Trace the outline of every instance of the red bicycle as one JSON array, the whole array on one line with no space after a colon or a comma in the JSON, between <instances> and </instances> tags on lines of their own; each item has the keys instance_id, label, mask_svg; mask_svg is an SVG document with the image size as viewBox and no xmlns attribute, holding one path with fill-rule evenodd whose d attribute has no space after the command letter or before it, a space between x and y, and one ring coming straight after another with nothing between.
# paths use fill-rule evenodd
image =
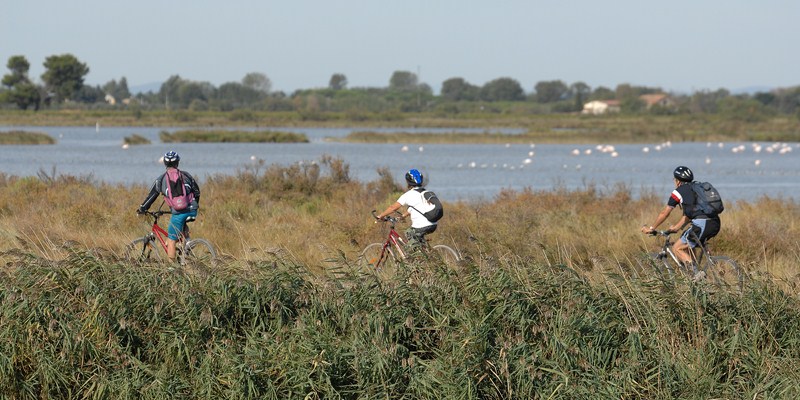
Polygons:
<instances>
[{"instance_id":1,"label":"red bicycle","mask_svg":"<svg viewBox=\"0 0 800 400\"><path fill-rule=\"evenodd\" d=\"M157 222L162 215L170 214L170 211L159 210L154 212L146 211L144 214L153 218L151 231L144 236L136 239L126 246L124 256L126 260L137 262L160 261L167 258L167 247L166 240L169 234ZM176 243L176 256L181 266L190 265L194 266L201 265L212 265L216 259L216 253L212 245L206 239L189 239L188 223L195 219L189 218L186 223Z\"/></svg>"},{"instance_id":2,"label":"red bicycle","mask_svg":"<svg viewBox=\"0 0 800 400\"><path fill-rule=\"evenodd\" d=\"M381 243L374 243L367 245L360 255L360 263L367 267L370 271L382 273L389 273L395 269L399 263L404 262L408 256L408 251L405 240L400 235L395 228L398 218L391 216L385 216L381 221L389 224L389 229L387 237L385 241ZM425 241L421 249L424 254L428 256L435 255L443 262L450 267L456 266L461 259L460 254L450 247L445 245L437 245L431 246ZM378 219L375 209L371 212L374 218Z\"/></svg>"}]
</instances>

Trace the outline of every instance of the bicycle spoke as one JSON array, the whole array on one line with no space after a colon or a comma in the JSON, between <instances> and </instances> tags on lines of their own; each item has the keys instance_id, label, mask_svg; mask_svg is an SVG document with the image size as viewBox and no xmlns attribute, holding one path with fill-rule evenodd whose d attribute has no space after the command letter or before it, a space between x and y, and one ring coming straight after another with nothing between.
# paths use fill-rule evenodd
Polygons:
<instances>
[{"instance_id":1,"label":"bicycle spoke","mask_svg":"<svg viewBox=\"0 0 800 400\"><path fill-rule=\"evenodd\" d=\"M123 258L130 262L146 262L159 261L162 259L161 248L149 237L145 236L134 240L127 246L124 252Z\"/></svg>"},{"instance_id":2,"label":"bicycle spoke","mask_svg":"<svg viewBox=\"0 0 800 400\"><path fill-rule=\"evenodd\" d=\"M743 289L744 277L740 268L734 260L724 256L712 256L707 261L705 265L706 272L716 285L725 289L734 289L739 291Z\"/></svg>"},{"instance_id":3,"label":"bicycle spoke","mask_svg":"<svg viewBox=\"0 0 800 400\"><path fill-rule=\"evenodd\" d=\"M372 243L363 250L359 258L358 264L363 273L376 274L380 276L388 276L392 274L396 271L397 264L396 259L391 247L387 247L385 251L383 249L383 243Z\"/></svg>"},{"instance_id":4,"label":"bicycle spoke","mask_svg":"<svg viewBox=\"0 0 800 400\"><path fill-rule=\"evenodd\" d=\"M448 246L444 245L433 245L433 253L446 265L450 268L456 268L461 258L457 252L453 249Z\"/></svg>"},{"instance_id":5,"label":"bicycle spoke","mask_svg":"<svg viewBox=\"0 0 800 400\"><path fill-rule=\"evenodd\" d=\"M185 265L189 267L214 266L216 259L216 253L211 243L204 239L192 239L185 243L183 258Z\"/></svg>"}]
</instances>

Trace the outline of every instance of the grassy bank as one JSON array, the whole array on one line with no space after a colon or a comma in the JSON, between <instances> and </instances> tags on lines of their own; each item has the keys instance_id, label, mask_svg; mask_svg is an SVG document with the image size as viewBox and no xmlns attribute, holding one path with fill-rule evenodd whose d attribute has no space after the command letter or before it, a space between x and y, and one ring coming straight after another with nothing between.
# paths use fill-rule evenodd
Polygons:
<instances>
[{"instance_id":1,"label":"grassy bank","mask_svg":"<svg viewBox=\"0 0 800 400\"><path fill-rule=\"evenodd\" d=\"M21 131L10 131L4 132L0 131L0 145L31 145L54 144L57 142L53 138L45 133Z\"/></svg>"},{"instance_id":2,"label":"grassy bank","mask_svg":"<svg viewBox=\"0 0 800 400\"><path fill-rule=\"evenodd\" d=\"M170 133L165 131L160 132L159 136L162 142L167 143L203 143L207 142L222 143L232 142L255 143L307 143L309 139L303 134L290 132L270 131L247 131L225 130L183 130Z\"/></svg>"},{"instance_id":3,"label":"grassy bank","mask_svg":"<svg viewBox=\"0 0 800 400\"><path fill-rule=\"evenodd\" d=\"M111 110L80 111L76 110L46 110L34 113L21 111L0 110L0 120L4 125L94 126L97 122L104 126L127 126L238 127L275 127L288 126L323 127L379 127L480 128L490 130L501 128L515 128L526 130L524 141L548 143L614 143L680 141L800 141L800 128L797 118L786 116L750 120L712 115L620 115L588 116L575 114L537 115L518 113L466 113L447 115L435 113L333 113L264 112L248 111L219 112ZM439 136L421 135L414 140L442 140ZM454 142L464 139L475 140L476 136L462 137L455 135L450 137Z\"/></svg>"}]
</instances>

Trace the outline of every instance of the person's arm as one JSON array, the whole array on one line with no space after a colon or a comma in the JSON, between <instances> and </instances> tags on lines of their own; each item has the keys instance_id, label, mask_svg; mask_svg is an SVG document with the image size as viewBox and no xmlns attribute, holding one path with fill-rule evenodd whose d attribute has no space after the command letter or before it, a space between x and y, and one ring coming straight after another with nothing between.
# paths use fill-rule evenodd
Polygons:
<instances>
[{"instance_id":1,"label":"person's arm","mask_svg":"<svg viewBox=\"0 0 800 400\"><path fill-rule=\"evenodd\" d=\"M678 232L684 228L691 220L690 218L684 215L683 215L679 221L668 229L673 232Z\"/></svg>"},{"instance_id":2,"label":"person's arm","mask_svg":"<svg viewBox=\"0 0 800 400\"><path fill-rule=\"evenodd\" d=\"M142 204L138 208L139 213L149 210L149 209L152 204L157 198L160 193L160 188L159 190L160 182L160 178L155 180L148 195Z\"/></svg>"},{"instance_id":3,"label":"person's arm","mask_svg":"<svg viewBox=\"0 0 800 400\"><path fill-rule=\"evenodd\" d=\"M651 233L658 228L658 226L664 222L669 216L674 207L667 205L659 214L656 219L654 223L649 227L645 225L641 228L642 233Z\"/></svg>"},{"instance_id":4,"label":"person's arm","mask_svg":"<svg viewBox=\"0 0 800 400\"><path fill-rule=\"evenodd\" d=\"M385 210L381 213L377 215L379 221L380 220L398 210L403 206L398 202L396 202L391 205Z\"/></svg>"},{"instance_id":5,"label":"person's arm","mask_svg":"<svg viewBox=\"0 0 800 400\"><path fill-rule=\"evenodd\" d=\"M181 171L189 178L188 181L189 181L191 190L194 196L195 201L199 204L200 194L200 190L199 185L198 185L196 180L194 179L192 175L184 171Z\"/></svg>"}]
</instances>

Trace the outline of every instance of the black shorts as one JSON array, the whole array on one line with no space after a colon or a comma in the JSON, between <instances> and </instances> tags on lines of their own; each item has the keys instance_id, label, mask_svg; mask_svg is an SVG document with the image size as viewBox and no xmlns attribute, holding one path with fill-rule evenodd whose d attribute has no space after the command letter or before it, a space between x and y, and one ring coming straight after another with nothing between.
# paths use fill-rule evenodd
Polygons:
<instances>
[{"instance_id":1,"label":"black shorts","mask_svg":"<svg viewBox=\"0 0 800 400\"><path fill-rule=\"evenodd\" d=\"M697 240L701 243L705 244L706 241L717 235L721 227L720 219L717 216L716 218L700 219L693 219L689 228L685 231L681 237L682 241L688 244L693 248L698 245Z\"/></svg>"}]
</instances>

